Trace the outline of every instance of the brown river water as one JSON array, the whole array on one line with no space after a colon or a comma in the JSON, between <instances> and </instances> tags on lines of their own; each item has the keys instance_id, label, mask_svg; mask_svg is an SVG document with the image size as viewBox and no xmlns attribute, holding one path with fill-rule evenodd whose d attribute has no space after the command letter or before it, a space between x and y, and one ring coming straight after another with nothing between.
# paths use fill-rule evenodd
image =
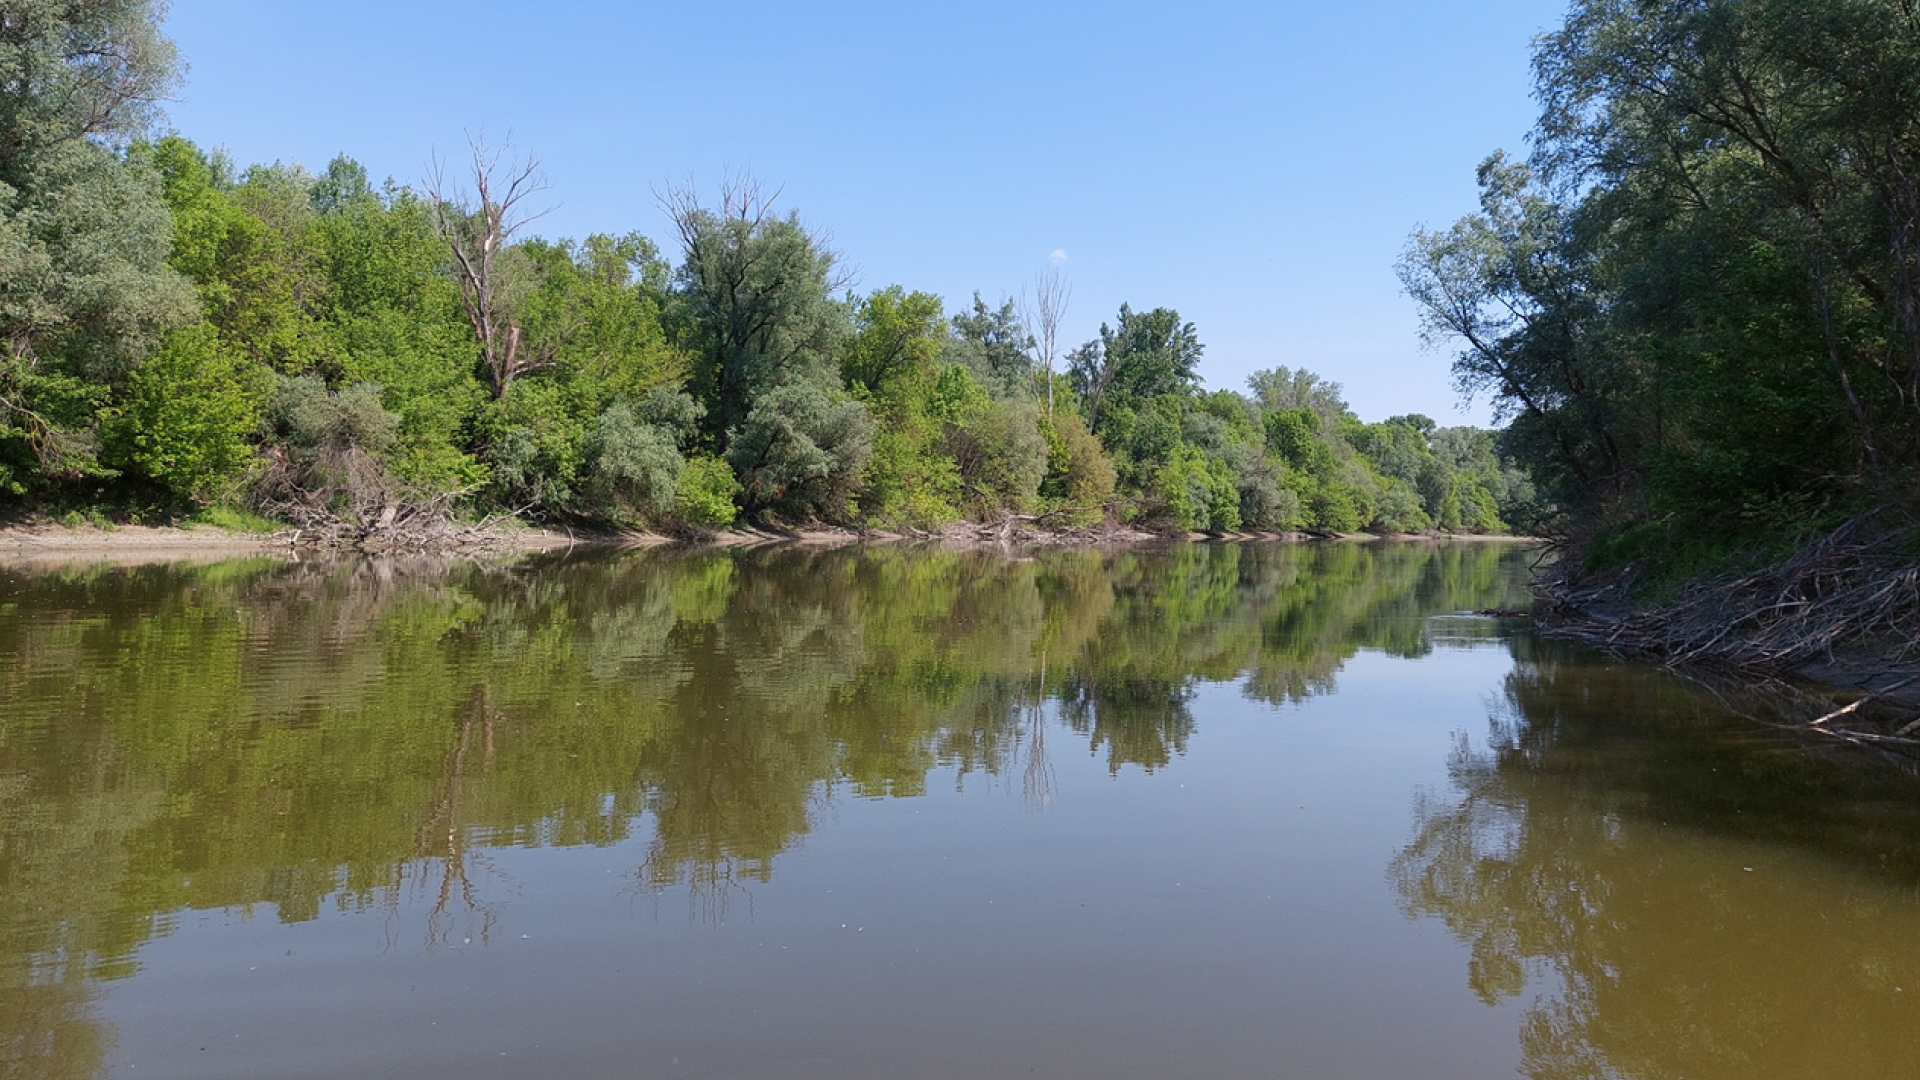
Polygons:
<instances>
[{"instance_id":1,"label":"brown river water","mask_svg":"<svg viewBox=\"0 0 1920 1080\"><path fill-rule=\"evenodd\" d=\"M1022 556L893 548L551 553L514 561L239 562L0 571L0 1078L311 1078L1366 1078L1901 1078L1920 1077L1920 782L1897 768L1818 755L1736 717L1688 679L1537 640L1521 623L1470 614L1525 605L1534 551L1514 544L1211 544Z\"/></svg>"}]
</instances>

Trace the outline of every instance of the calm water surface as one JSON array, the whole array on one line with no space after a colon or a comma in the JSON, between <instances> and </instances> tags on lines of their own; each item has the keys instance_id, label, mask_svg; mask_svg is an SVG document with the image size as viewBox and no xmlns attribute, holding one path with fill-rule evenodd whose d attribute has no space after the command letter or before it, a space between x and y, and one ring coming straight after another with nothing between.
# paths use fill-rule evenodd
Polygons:
<instances>
[{"instance_id":1,"label":"calm water surface","mask_svg":"<svg viewBox=\"0 0 1920 1080\"><path fill-rule=\"evenodd\" d=\"M0 1077L1157 1078L1900 1078L1920 1077L1920 785L1902 773L1829 762L1758 733L1683 679L1558 648L1472 610L1520 605L1532 553L1509 545L1192 545L1122 554L762 550L544 556L513 564L240 562L197 566L0 572Z\"/></svg>"}]
</instances>

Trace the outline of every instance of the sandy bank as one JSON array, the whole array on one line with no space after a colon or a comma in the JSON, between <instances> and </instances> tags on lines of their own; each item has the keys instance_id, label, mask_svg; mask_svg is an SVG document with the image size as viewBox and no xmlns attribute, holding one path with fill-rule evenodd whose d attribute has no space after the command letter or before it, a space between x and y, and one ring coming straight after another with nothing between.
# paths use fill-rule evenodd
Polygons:
<instances>
[{"instance_id":1,"label":"sandy bank","mask_svg":"<svg viewBox=\"0 0 1920 1080\"><path fill-rule=\"evenodd\" d=\"M1364 533L1330 538L1281 531L1215 534L1157 532L1128 527L1041 527L1018 523L958 523L934 529L887 529L742 527L696 536L670 536L640 531L584 532L550 528L505 529L488 534L484 549L496 552L532 552L579 546L651 547L671 544L733 548L783 544L823 547L854 545L890 545L974 549L1139 546L1186 542L1367 542L1383 540L1441 543L1538 543L1524 537L1430 534L1383 538ZM81 563L144 564L187 561L202 562L250 556L295 557L326 550L292 542L293 532L249 533L206 527L117 526L108 528L37 524L0 527L0 565L57 565ZM384 550L342 548L339 554L384 554Z\"/></svg>"},{"instance_id":2,"label":"sandy bank","mask_svg":"<svg viewBox=\"0 0 1920 1080\"><path fill-rule=\"evenodd\" d=\"M289 542L290 533L248 533L203 526L186 528L124 525L106 528L41 524L0 527L0 564L49 566L84 563L137 564L216 561L251 556L292 557L301 551ZM502 531L490 546L495 549L535 551L567 546L575 541L565 534L545 530L529 529Z\"/></svg>"}]
</instances>

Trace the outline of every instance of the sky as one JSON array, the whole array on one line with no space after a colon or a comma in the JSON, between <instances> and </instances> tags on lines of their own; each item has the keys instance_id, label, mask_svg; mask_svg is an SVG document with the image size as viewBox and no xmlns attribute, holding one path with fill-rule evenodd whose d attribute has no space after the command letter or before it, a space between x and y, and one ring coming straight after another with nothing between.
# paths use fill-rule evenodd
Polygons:
<instances>
[{"instance_id":1,"label":"sky","mask_svg":"<svg viewBox=\"0 0 1920 1080\"><path fill-rule=\"evenodd\" d=\"M1392 269L1414 227L1442 227L1475 208L1474 167L1495 149L1523 153L1536 110L1530 91L1530 41L1562 19L1566 0L1332 3L901 2L549 3L175 0L165 25L189 66L167 122L205 148L225 148L237 163L297 162L317 171L343 152L379 176L417 185L435 156L460 161L473 134L536 156L550 186L536 231L551 238L640 231L676 254L654 190L690 182L711 195L726 174L752 173L833 243L865 292L895 284L939 294L956 311L977 291L991 303L1017 294L1052 263L1072 285L1064 339L1086 341L1122 305L1172 308L1194 323L1207 349L1199 369L1208 389L1243 389L1249 373L1282 364L1338 381L1363 420L1420 411L1444 423L1488 423L1485 401L1464 409L1449 380L1450 353L1421 348L1417 314Z\"/></svg>"}]
</instances>

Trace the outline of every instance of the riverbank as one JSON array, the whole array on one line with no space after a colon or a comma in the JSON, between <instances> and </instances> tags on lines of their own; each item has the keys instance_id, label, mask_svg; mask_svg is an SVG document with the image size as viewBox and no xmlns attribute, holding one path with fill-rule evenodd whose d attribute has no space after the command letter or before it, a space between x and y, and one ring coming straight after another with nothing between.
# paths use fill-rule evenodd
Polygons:
<instances>
[{"instance_id":1,"label":"riverbank","mask_svg":"<svg viewBox=\"0 0 1920 1080\"><path fill-rule=\"evenodd\" d=\"M62 562L97 557L105 561L164 561L176 559L230 558L285 547L284 543L275 543L269 535L226 530L207 526L185 528L137 526L100 527L52 525L14 525L0 529L0 561L16 563Z\"/></svg>"},{"instance_id":2,"label":"riverbank","mask_svg":"<svg viewBox=\"0 0 1920 1080\"><path fill-rule=\"evenodd\" d=\"M1179 542L1281 542L1406 540L1445 543L1539 543L1531 538L1494 535L1428 533L1386 537L1367 534L1319 536L1298 532L1245 532L1221 534L1155 532L1129 527L1059 527L1017 523L957 523L935 529L763 528L745 527L689 536L671 536L642 531L576 532L564 529L508 527L490 530L472 547L499 552L537 552L584 545L640 547L676 544L735 548L777 544L818 546L899 544L991 548L1135 546ZM301 543L296 531L248 532L206 526L180 527L126 525L103 527L41 523L0 526L0 563L33 564L89 562L136 563L210 560L328 550L349 554L381 554L394 548L318 547Z\"/></svg>"},{"instance_id":3,"label":"riverbank","mask_svg":"<svg viewBox=\"0 0 1920 1080\"><path fill-rule=\"evenodd\" d=\"M1811 731L1920 749L1920 605L1920 556L1913 548L1917 525L1866 514L1774 561L1697 575L1660 600L1650 599L1633 564L1603 574L1581 575L1578 557L1569 557L1542 577L1541 587L1549 606L1538 627L1543 636L1585 644L1623 658L1657 663L1680 672L1818 687L1840 698L1833 706L1810 710L1804 702L1794 705Z\"/></svg>"},{"instance_id":4,"label":"riverbank","mask_svg":"<svg viewBox=\"0 0 1920 1080\"><path fill-rule=\"evenodd\" d=\"M279 555L301 550L292 531L271 533L230 530L207 526L182 527L121 525L107 527L31 524L0 527L0 563L37 565L74 562L143 563L220 560L255 555ZM512 529L489 534L489 548L532 552L564 547L576 542L564 533L535 529Z\"/></svg>"}]
</instances>

